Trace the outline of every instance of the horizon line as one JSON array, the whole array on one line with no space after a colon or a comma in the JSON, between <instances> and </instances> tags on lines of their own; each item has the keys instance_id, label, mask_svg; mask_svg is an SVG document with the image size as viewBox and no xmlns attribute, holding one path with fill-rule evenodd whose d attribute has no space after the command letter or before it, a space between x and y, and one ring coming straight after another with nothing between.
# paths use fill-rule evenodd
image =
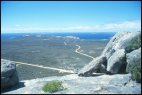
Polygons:
<instances>
[{"instance_id":1,"label":"horizon line","mask_svg":"<svg viewBox=\"0 0 142 95\"><path fill-rule=\"evenodd\" d=\"M89 32L91 31L87 32L88 31L84 32L12 32L14 33L10 32L1 32L1 34L23 34L21 33L25 34L32 33L37 34L39 34L42 33L40 34L45 33L116 33L118 31L110 32L109 31L103 32L105 31L100 32L96 31L97 32ZM128 31L123 31L126 32L130 32Z\"/></svg>"}]
</instances>

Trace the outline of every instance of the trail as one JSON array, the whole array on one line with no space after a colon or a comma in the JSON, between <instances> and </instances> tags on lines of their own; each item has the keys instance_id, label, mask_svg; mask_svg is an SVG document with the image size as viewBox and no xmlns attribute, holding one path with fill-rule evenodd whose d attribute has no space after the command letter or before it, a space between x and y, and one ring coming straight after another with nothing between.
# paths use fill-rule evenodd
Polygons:
<instances>
[{"instance_id":1,"label":"trail","mask_svg":"<svg viewBox=\"0 0 142 95\"><path fill-rule=\"evenodd\" d=\"M66 41L65 43L64 41L64 45L67 45Z\"/></svg>"},{"instance_id":2,"label":"trail","mask_svg":"<svg viewBox=\"0 0 142 95\"><path fill-rule=\"evenodd\" d=\"M66 73L75 73L73 72L75 71L62 69L50 67L45 66L47 67L41 65L33 64L21 62L16 61L12 61L18 64L17 65L17 66L21 65L21 64L30 66L37 67L45 69L55 70L60 72L63 73L63 72ZM78 51L81 47L79 45L75 45L78 47L75 51L75 52L88 57L93 59L95 58L91 56L80 52Z\"/></svg>"},{"instance_id":3,"label":"trail","mask_svg":"<svg viewBox=\"0 0 142 95\"><path fill-rule=\"evenodd\" d=\"M80 52L78 51L81 47L79 45L75 45L78 47L75 51L75 52L88 57L93 59L95 58L91 56Z\"/></svg>"},{"instance_id":4,"label":"trail","mask_svg":"<svg viewBox=\"0 0 142 95\"><path fill-rule=\"evenodd\" d=\"M31 64L22 62L12 61L19 64L27 65L31 66L36 67L47 69L54 70L61 72L71 73L75 73L71 70L59 69L60 68L47 67L40 65Z\"/></svg>"}]
</instances>

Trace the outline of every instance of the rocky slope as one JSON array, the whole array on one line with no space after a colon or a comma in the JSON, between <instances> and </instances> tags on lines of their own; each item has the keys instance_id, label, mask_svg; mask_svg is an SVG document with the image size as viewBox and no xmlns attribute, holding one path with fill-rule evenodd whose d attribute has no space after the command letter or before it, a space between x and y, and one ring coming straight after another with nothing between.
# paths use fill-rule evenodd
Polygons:
<instances>
[{"instance_id":1,"label":"rocky slope","mask_svg":"<svg viewBox=\"0 0 142 95\"><path fill-rule=\"evenodd\" d=\"M127 72L131 72L136 66L136 68L139 67L141 71L141 32L121 32L114 35L107 45L103 51L101 55L93 60L88 64L81 69L78 74L81 76L91 76L94 72L98 73L115 74L122 73L120 74L125 74ZM126 69L127 66L127 71ZM130 67L131 66L133 67Z\"/></svg>"},{"instance_id":2,"label":"rocky slope","mask_svg":"<svg viewBox=\"0 0 142 95\"><path fill-rule=\"evenodd\" d=\"M122 33L117 33L109 42L100 56L96 58L88 64L81 69L78 73L79 74L74 74L58 77L57 76L53 77L40 78L29 80L20 81L18 85L13 86L13 87L2 92L2 93L15 94L43 94L49 94L51 93L41 91L44 84L49 82L53 80L57 80L62 81L63 85L65 89L61 91L54 92L54 93L63 94L141 94L141 83L136 83L141 81L141 32L124 32ZM103 73L104 75L101 74Z\"/></svg>"},{"instance_id":3,"label":"rocky slope","mask_svg":"<svg viewBox=\"0 0 142 95\"><path fill-rule=\"evenodd\" d=\"M51 77L35 79L29 80L21 81L21 87L19 87L11 89L11 91L7 92L4 93L7 94L51 94L47 92L43 92L42 89L43 85L48 82L54 80L58 80L63 82L63 86L67 89L61 91L55 92L53 93L58 94L99 94L119 94L140 94L141 92L141 84L137 83L134 81L130 80L130 74L123 75L119 74L113 75L105 75L93 77L81 77L76 74L70 74L72 75L68 75L60 77Z\"/></svg>"}]
</instances>

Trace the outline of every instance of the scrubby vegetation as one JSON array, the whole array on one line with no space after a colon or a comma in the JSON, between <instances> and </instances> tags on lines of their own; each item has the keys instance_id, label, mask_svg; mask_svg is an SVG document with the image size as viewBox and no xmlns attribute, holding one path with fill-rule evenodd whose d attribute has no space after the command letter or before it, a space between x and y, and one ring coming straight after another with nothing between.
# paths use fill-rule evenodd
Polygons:
<instances>
[{"instance_id":1,"label":"scrubby vegetation","mask_svg":"<svg viewBox=\"0 0 142 95\"><path fill-rule=\"evenodd\" d=\"M58 91L63 89L62 82L60 81L55 80L51 81L46 84L42 87L42 90L45 92L50 92L50 93Z\"/></svg>"},{"instance_id":2,"label":"scrubby vegetation","mask_svg":"<svg viewBox=\"0 0 142 95\"><path fill-rule=\"evenodd\" d=\"M137 81L135 82L141 83L141 69L136 67L132 70L131 75L132 73L132 79L135 80Z\"/></svg>"}]
</instances>

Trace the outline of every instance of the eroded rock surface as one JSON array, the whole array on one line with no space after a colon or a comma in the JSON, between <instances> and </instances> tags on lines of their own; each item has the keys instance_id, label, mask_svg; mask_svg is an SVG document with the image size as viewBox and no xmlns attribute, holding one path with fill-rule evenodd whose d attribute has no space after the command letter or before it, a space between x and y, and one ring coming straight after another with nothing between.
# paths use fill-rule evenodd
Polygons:
<instances>
[{"instance_id":1,"label":"eroded rock surface","mask_svg":"<svg viewBox=\"0 0 142 95\"><path fill-rule=\"evenodd\" d=\"M127 63L126 72L131 72L132 70L132 69L136 67L136 68L140 68L141 70L141 48L138 49L133 51L127 54Z\"/></svg>"},{"instance_id":2,"label":"eroded rock surface","mask_svg":"<svg viewBox=\"0 0 142 95\"><path fill-rule=\"evenodd\" d=\"M25 85L25 87L19 88L19 89L7 92L4 93L7 94L49 94L51 93L42 91L42 88L44 84L50 81L54 80L58 80L63 82L63 85L65 89L61 91L54 92L54 94L141 94L141 85L135 82L136 81L131 81L130 78L131 75L130 74L126 74L106 75L99 76L93 77L80 77L76 74L70 74L72 75L68 75L60 77L53 77L39 78L31 80L27 80L23 81Z\"/></svg>"},{"instance_id":3,"label":"eroded rock surface","mask_svg":"<svg viewBox=\"0 0 142 95\"><path fill-rule=\"evenodd\" d=\"M128 53L132 51L141 47L141 32L122 32L118 33L114 36L113 36L105 48L102 53L103 56L104 54L107 58L108 60L110 57L116 50L121 49L125 49L126 53Z\"/></svg>"},{"instance_id":4,"label":"eroded rock surface","mask_svg":"<svg viewBox=\"0 0 142 95\"><path fill-rule=\"evenodd\" d=\"M122 74L126 73L126 66L127 68L127 72L129 72L129 68L131 63L132 65L132 61L140 60L140 56L137 58L135 57L131 57L132 59L130 59L130 55L129 53L134 51L135 50L140 48L141 46L141 32L119 32L121 33L116 33L111 39L108 43L100 56L100 57L95 58L94 60L89 63L89 64L85 66L79 71L78 75L86 76L91 76L93 72L94 74L95 72L102 73L106 73L111 74L124 73ZM141 52L142 51L138 51L139 53L138 55L134 54L135 53L131 54L132 56L136 55L135 56L141 55L140 54ZM105 57L106 58L105 62L104 60L101 56ZM137 64L141 63L140 62L140 61L136 63ZM93 65L97 63L98 65ZM99 71L96 71L96 67L97 69ZM128 64L129 66L127 66L127 62ZM99 58L101 59L99 59L99 62L98 59ZM93 69L94 67L95 69L95 70ZM126 56L127 55L127 58Z\"/></svg>"},{"instance_id":5,"label":"eroded rock surface","mask_svg":"<svg viewBox=\"0 0 142 95\"><path fill-rule=\"evenodd\" d=\"M6 89L10 87L12 87L17 84L18 84L19 80L16 69L16 64L15 63L8 60L2 59L1 60L1 89Z\"/></svg>"},{"instance_id":6,"label":"eroded rock surface","mask_svg":"<svg viewBox=\"0 0 142 95\"><path fill-rule=\"evenodd\" d=\"M81 69L78 74L80 75L78 76L89 76L93 73L96 72L100 72L100 70L104 71L102 70L106 68L103 66L103 64L108 64L106 63L107 61L105 56L101 56L96 58L95 59L85 66L83 66L85 67ZM102 67L101 65L102 64Z\"/></svg>"},{"instance_id":7,"label":"eroded rock surface","mask_svg":"<svg viewBox=\"0 0 142 95\"><path fill-rule=\"evenodd\" d=\"M126 59L125 50L124 49L120 49L118 50L114 53L113 54L108 60L107 68L107 72L108 71L114 74L121 72L120 70L123 70L121 69L125 64L126 66ZM124 69L123 71L125 71ZM125 70L125 67L124 68Z\"/></svg>"}]
</instances>

